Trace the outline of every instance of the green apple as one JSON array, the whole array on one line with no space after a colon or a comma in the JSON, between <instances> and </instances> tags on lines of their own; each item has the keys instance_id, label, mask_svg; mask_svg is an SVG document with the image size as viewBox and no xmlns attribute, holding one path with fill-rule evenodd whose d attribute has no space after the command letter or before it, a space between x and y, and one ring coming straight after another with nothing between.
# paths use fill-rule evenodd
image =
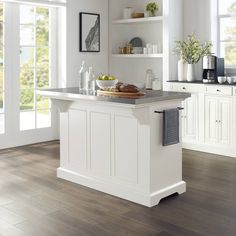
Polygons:
<instances>
[{"instance_id":1,"label":"green apple","mask_svg":"<svg viewBox=\"0 0 236 236\"><path fill-rule=\"evenodd\" d=\"M114 76L109 76L109 80L116 80L116 77Z\"/></svg>"},{"instance_id":2,"label":"green apple","mask_svg":"<svg viewBox=\"0 0 236 236\"><path fill-rule=\"evenodd\" d=\"M102 80L109 80L109 76L105 75L103 75L102 78Z\"/></svg>"}]
</instances>

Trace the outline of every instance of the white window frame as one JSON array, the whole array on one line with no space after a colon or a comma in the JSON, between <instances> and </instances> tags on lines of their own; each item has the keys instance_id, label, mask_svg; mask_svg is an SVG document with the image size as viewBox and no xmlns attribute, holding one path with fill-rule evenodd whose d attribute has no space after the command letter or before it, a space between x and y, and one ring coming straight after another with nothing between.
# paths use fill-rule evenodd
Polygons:
<instances>
[{"instance_id":1,"label":"white window frame","mask_svg":"<svg viewBox=\"0 0 236 236\"><path fill-rule=\"evenodd\" d=\"M37 106L37 70L38 68L36 60L37 60L37 56L36 49L37 49L36 42L36 16L34 13L34 23L32 26L30 23L29 27L30 26L34 28L34 41L35 41L33 45L26 45L28 44L21 45L20 43L20 48L23 47L25 48L30 47L34 48L34 64L32 67L34 71L34 89L33 87L34 93L34 106L33 110L23 110L19 111L22 113L27 112L34 112L34 119L35 117L34 125L35 127L31 129L34 129L38 129L38 117L37 112L45 110L45 111L49 111L51 115L51 107L48 108L50 109L39 109ZM52 16L54 13L53 9L49 9L50 13L49 26L49 43L47 46L47 47L49 51L49 85L51 88L51 83L53 82L52 77L53 73L52 72L52 68L53 64L55 68L55 66L53 62L52 64L52 60L53 56L52 53L53 49L52 45L55 43L53 39L52 41L52 25L53 19L52 21ZM21 22L19 22L19 27L23 26L27 26L28 24L21 24ZM46 47L46 45L41 45L38 47ZM26 131L21 127L20 127L21 131ZM20 88L19 87L20 91L25 90ZM29 130L31 128L27 129L25 130ZM49 127L52 125L48 126ZM42 127L45 128L47 127Z\"/></svg>"},{"instance_id":2,"label":"white window frame","mask_svg":"<svg viewBox=\"0 0 236 236\"><path fill-rule=\"evenodd\" d=\"M14 55L19 55L20 46L19 39L20 35L19 34L19 5L15 3L10 3L10 1L4 1L6 9L5 14L5 29L4 42L11 42L5 45L4 51L5 59L4 82L5 98L7 97L4 104L5 108L5 134L0 134L0 149L47 141L54 140L59 138L58 127L58 113L55 107L51 107L52 122L52 126L50 127L28 130L24 131L20 131L20 114L19 99L20 85L19 81L20 63L19 57ZM59 27L57 27L61 11L65 13L66 8L56 7L52 9L51 41L52 39L51 50L52 57L51 58L51 85L54 89L62 83L58 79L58 70L61 66L57 56L60 54L60 38L58 32ZM6 78L11 78L11 80L7 80ZM64 31L62 35L66 35Z\"/></svg>"},{"instance_id":3,"label":"white window frame","mask_svg":"<svg viewBox=\"0 0 236 236\"><path fill-rule=\"evenodd\" d=\"M210 8L211 10L211 39L213 43L213 53L219 57L221 56L221 43L224 42L235 42L231 40L230 41L226 40L222 40L220 39L221 25L220 26L221 19L225 18L229 18L236 17L236 14L220 14L219 11L219 0L211 0ZM229 65L226 67L226 71L230 73L235 73L236 71L236 64L234 65Z\"/></svg>"}]
</instances>

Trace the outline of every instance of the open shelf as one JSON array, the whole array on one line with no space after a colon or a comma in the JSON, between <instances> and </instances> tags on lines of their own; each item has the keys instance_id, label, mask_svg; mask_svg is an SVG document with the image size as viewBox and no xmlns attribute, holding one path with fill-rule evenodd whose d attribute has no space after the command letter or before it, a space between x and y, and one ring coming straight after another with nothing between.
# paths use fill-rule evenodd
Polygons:
<instances>
[{"instance_id":1,"label":"open shelf","mask_svg":"<svg viewBox=\"0 0 236 236\"><path fill-rule=\"evenodd\" d=\"M112 54L112 57L117 58L163 58L163 54Z\"/></svg>"},{"instance_id":2,"label":"open shelf","mask_svg":"<svg viewBox=\"0 0 236 236\"><path fill-rule=\"evenodd\" d=\"M150 23L161 22L163 21L163 17L161 16L158 16L154 17L150 17L129 19L123 19L115 20L111 23L116 24L130 24L145 23Z\"/></svg>"}]
</instances>

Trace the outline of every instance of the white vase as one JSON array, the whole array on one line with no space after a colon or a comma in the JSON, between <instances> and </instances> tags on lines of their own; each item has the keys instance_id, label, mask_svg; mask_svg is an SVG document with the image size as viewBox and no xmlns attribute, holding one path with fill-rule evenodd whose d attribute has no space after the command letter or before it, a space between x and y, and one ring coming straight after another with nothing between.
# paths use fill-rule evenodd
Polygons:
<instances>
[{"instance_id":1,"label":"white vase","mask_svg":"<svg viewBox=\"0 0 236 236\"><path fill-rule=\"evenodd\" d=\"M132 17L132 15L134 11L132 7L126 7L125 9L124 7L123 14L123 18L126 19L131 19Z\"/></svg>"},{"instance_id":2,"label":"white vase","mask_svg":"<svg viewBox=\"0 0 236 236\"><path fill-rule=\"evenodd\" d=\"M184 81L187 81L187 71L188 65L185 61L184 66Z\"/></svg>"},{"instance_id":3,"label":"white vase","mask_svg":"<svg viewBox=\"0 0 236 236\"><path fill-rule=\"evenodd\" d=\"M157 11L156 11L153 13L150 11L147 12L148 17L153 17L157 16Z\"/></svg>"},{"instance_id":4,"label":"white vase","mask_svg":"<svg viewBox=\"0 0 236 236\"><path fill-rule=\"evenodd\" d=\"M180 59L178 62L178 81L183 81L187 80L185 79L186 77L185 73L186 71L185 67L186 67L185 63L183 59Z\"/></svg>"},{"instance_id":5,"label":"white vase","mask_svg":"<svg viewBox=\"0 0 236 236\"><path fill-rule=\"evenodd\" d=\"M195 64L188 64L187 67L187 80L188 82L192 82L195 81L194 65Z\"/></svg>"}]
</instances>

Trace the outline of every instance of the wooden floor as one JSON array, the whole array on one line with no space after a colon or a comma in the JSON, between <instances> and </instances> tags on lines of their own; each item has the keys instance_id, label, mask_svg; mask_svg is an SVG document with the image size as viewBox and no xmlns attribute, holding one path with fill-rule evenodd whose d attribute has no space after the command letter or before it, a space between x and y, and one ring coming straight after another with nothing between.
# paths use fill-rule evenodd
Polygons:
<instances>
[{"instance_id":1,"label":"wooden floor","mask_svg":"<svg viewBox=\"0 0 236 236\"><path fill-rule=\"evenodd\" d=\"M236 159L189 151L184 151L183 171L184 179L187 183L187 193L179 196L176 195L163 200L158 206L151 209L123 200L80 186L56 178L56 169L59 165L59 146L58 141L13 149L0 151L0 236L14 235L19 236L23 235L42 236L52 235L65 236L84 236L88 235L101 236L112 235L147 236L151 235L162 236L178 235L183 236L205 235L216 236L236 236Z\"/></svg>"}]
</instances>

